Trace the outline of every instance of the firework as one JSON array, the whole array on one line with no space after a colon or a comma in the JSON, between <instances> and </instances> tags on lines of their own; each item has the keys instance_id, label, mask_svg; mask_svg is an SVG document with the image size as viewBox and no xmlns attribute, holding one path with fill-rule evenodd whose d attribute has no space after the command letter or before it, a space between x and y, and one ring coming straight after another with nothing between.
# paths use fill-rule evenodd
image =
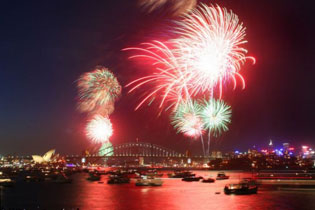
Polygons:
<instances>
[{"instance_id":1,"label":"firework","mask_svg":"<svg viewBox=\"0 0 315 210\"><path fill-rule=\"evenodd\" d=\"M113 156L114 152L113 146L110 141L106 141L106 142L102 144L98 152L99 155L102 156Z\"/></svg>"},{"instance_id":2,"label":"firework","mask_svg":"<svg viewBox=\"0 0 315 210\"><path fill-rule=\"evenodd\" d=\"M138 5L143 11L147 13L151 13L159 11L159 10L167 13L173 16L177 16L182 14L190 10L195 7L196 3L196 0L138 0Z\"/></svg>"},{"instance_id":3,"label":"firework","mask_svg":"<svg viewBox=\"0 0 315 210\"><path fill-rule=\"evenodd\" d=\"M203 4L182 18L182 20L177 22L177 27L172 31L180 37L165 43L157 41L142 44L143 47L127 48L123 50L134 50L139 53L128 58L143 58L150 59L155 69L150 75L137 79L128 84L127 87L132 86L130 92L150 84L150 88L145 88L147 92L145 96L136 108L137 109L146 102L150 102L158 98L160 99L160 109L166 102L170 102L167 107L173 106L175 110L181 101L190 99L200 94L208 94L211 99L215 88L219 87L220 98L221 97L223 84L231 80L236 88L237 78L239 78L245 89L245 80L239 72L246 60L255 58L246 56L247 50L242 47L246 42L245 38L245 29L235 14L219 7L209 7ZM168 45L172 46L170 49Z\"/></svg>"},{"instance_id":4,"label":"firework","mask_svg":"<svg viewBox=\"0 0 315 210\"><path fill-rule=\"evenodd\" d=\"M246 56L247 50L241 46L248 41L244 40L245 34L245 28L234 13L218 6L209 6L202 4L200 6L184 16L182 20L176 22L178 27L173 31L180 36L173 40L175 47L178 63L186 67L190 79L189 82L191 90L191 94L203 93L210 90L211 97L214 87L219 86L221 96L222 90L222 84L230 79L234 82L235 89L237 76L241 80L244 89L245 85L243 77L238 73L245 61L250 58L254 60L254 58Z\"/></svg>"},{"instance_id":5,"label":"firework","mask_svg":"<svg viewBox=\"0 0 315 210\"><path fill-rule=\"evenodd\" d=\"M95 115L92 120L89 121L86 128L86 134L88 138L95 142L100 143L108 141L111 136L112 136L113 132L112 125L109 119L100 115Z\"/></svg>"},{"instance_id":6,"label":"firework","mask_svg":"<svg viewBox=\"0 0 315 210\"><path fill-rule=\"evenodd\" d=\"M104 67L97 67L94 71L85 73L80 77L78 81L79 99L79 105L78 107L81 112L89 112L96 113L100 112L104 114L104 115L108 115L113 112L113 105L115 101L120 96L121 92L121 87L118 82L114 74Z\"/></svg>"},{"instance_id":7,"label":"firework","mask_svg":"<svg viewBox=\"0 0 315 210\"><path fill-rule=\"evenodd\" d=\"M152 61L152 65L156 68L153 74L137 79L133 81L126 85L126 87L132 87L129 91L129 93L137 89L141 88L146 90L147 92L146 96L143 98L135 109L136 110L142 105L146 102L151 102L158 98L161 102L159 107L162 108L165 103L169 102L168 108L172 106L176 108L181 101L190 99L190 95L187 86L187 80L188 76L186 75L188 71L186 71L184 65L180 65L177 61L177 57L167 45L161 42L157 41L153 41L152 43L142 43L143 48L138 47L130 48L126 48L122 50L134 50L140 53L129 57L130 59L139 58L143 58L148 59ZM146 86L146 88L142 87Z\"/></svg>"},{"instance_id":8,"label":"firework","mask_svg":"<svg viewBox=\"0 0 315 210\"><path fill-rule=\"evenodd\" d=\"M171 122L178 132L180 132L187 136L196 138L200 136L201 136L204 131L204 127L203 122L201 116L202 107L200 105L197 101L187 101L185 102L181 102L177 108L177 110L172 114L171 118Z\"/></svg>"},{"instance_id":9,"label":"firework","mask_svg":"<svg viewBox=\"0 0 315 210\"><path fill-rule=\"evenodd\" d=\"M228 130L228 126L227 126L231 121L230 119L232 114L231 107L228 105L223 101L221 100L212 99L208 100L204 100L204 106L202 111L201 114L204 124L204 128L208 130L209 130L209 132L214 134L214 136L216 136L220 135L223 131L227 131Z\"/></svg>"}]
</instances>

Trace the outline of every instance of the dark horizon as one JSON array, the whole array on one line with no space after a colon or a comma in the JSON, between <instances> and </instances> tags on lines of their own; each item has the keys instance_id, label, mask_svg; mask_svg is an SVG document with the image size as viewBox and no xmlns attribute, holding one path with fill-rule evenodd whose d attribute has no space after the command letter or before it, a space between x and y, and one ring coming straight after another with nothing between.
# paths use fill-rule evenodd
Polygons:
<instances>
[{"instance_id":1,"label":"dark horizon","mask_svg":"<svg viewBox=\"0 0 315 210\"><path fill-rule=\"evenodd\" d=\"M2 4L0 25L2 30L1 36L0 85L1 90L0 115L0 154L42 154L52 148L56 149L57 153L78 154L91 145L83 132L87 117L76 110L77 94L76 81L81 74L91 70L98 65L103 65L113 71L123 86L140 74L145 76L146 72L127 59L128 53L120 52L123 47L136 46L141 42L165 36L161 29L171 22L172 17L160 11L150 15L143 14L134 2L124 0L118 1L96 1L92 4L84 1L56 1L6 2ZM256 57L257 62L253 66L250 61L243 66L241 73L246 81L246 89L237 88L234 92L230 84L225 88L223 99L232 106L232 123L229 127L229 131L225 133L212 145L212 149L227 151L244 150L255 145L259 147L268 144L270 138L277 145L287 142L297 146L304 144L315 145L314 134L315 100L312 85L315 78L314 65L315 52L314 3L309 1L301 5L292 0L272 2L255 2L247 0L227 1L211 1L233 11L245 25L248 55ZM201 151L200 143L177 134L169 122L168 113L164 113L159 117L155 106L143 106L139 111L133 111L142 93L127 94L127 88L123 88L122 95L115 107L115 112L110 116L114 129L114 134L111 139L112 144L134 141L150 142L182 152L189 149L195 152Z\"/></svg>"}]
</instances>

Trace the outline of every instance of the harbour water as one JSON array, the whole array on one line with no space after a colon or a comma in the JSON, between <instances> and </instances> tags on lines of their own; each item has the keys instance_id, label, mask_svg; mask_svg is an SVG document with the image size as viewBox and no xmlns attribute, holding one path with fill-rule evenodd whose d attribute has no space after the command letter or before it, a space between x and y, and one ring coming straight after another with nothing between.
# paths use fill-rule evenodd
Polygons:
<instances>
[{"instance_id":1,"label":"harbour water","mask_svg":"<svg viewBox=\"0 0 315 210\"><path fill-rule=\"evenodd\" d=\"M277 209L315 209L315 189L295 190L259 189L258 194L248 195L225 195L223 191L225 184L233 182L237 182L240 178L250 177L252 174L239 172L225 172L230 176L230 180L221 180L214 183L190 182L184 182L179 179L169 179L165 174L163 177L163 186L159 187L136 187L133 179L130 184L112 185L107 184L107 176L103 174L100 182L95 182L87 181L88 173L79 173L72 175L73 181L71 184L63 184L44 182L18 182L14 187L8 188L0 187L1 195L1 207L5 209L94 209L127 210L195 210L218 209L222 210L241 209L268 209L272 210ZM217 171L193 171L198 175L205 177L216 177ZM168 173L164 170L164 174Z\"/></svg>"}]
</instances>

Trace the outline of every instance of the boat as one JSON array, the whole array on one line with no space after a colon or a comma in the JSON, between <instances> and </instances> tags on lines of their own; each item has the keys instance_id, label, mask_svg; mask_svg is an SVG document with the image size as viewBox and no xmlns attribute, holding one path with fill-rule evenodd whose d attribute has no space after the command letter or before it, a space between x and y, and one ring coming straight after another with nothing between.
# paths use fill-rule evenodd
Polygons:
<instances>
[{"instance_id":1,"label":"boat","mask_svg":"<svg viewBox=\"0 0 315 210\"><path fill-rule=\"evenodd\" d=\"M257 182L265 188L269 188L273 189L274 188L284 190L288 189L291 190L314 190L315 188L315 178L314 174L310 171L292 170L294 171L264 171L259 173L255 176L254 177L257 181Z\"/></svg>"},{"instance_id":2,"label":"boat","mask_svg":"<svg viewBox=\"0 0 315 210\"><path fill-rule=\"evenodd\" d=\"M54 182L62 184L65 184L72 183L72 179L68 177L63 173L61 172L56 178L54 181Z\"/></svg>"},{"instance_id":3,"label":"boat","mask_svg":"<svg viewBox=\"0 0 315 210\"><path fill-rule=\"evenodd\" d=\"M198 176L200 177L193 176L190 176L182 178L182 181L192 182L193 181L201 181L199 180L204 178L202 177Z\"/></svg>"},{"instance_id":4,"label":"boat","mask_svg":"<svg viewBox=\"0 0 315 210\"><path fill-rule=\"evenodd\" d=\"M201 181L204 183L214 183L215 181L215 179L211 178L206 178L205 180L205 178Z\"/></svg>"},{"instance_id":5,"label":"boat","mask_svg":"<svg viewBox=\"0 0 315 210\"><path fill-rule=\"evenodd\" d=\"M35 182L40 181L36 176L28 175L25 176L25 181L28 182Z\"/></svg>"},{"instance_id":6,"label":"boat","mask_svg":"<svg viewBox=\"0 0 315 210\"><path fill-rule=\"evenodd\" d=\"M99 181L101 177L100 178L100 174L96 173L89 173L89 178L88 176L87 180L92 181Z\"/></svg>"},{"instance_id":7,"label":"boat","mask_svg":"<svg viewBox=\"0 0 315 210\"><path fill-rule=\"evenodd\" d=\"M155 170L150 170L146 172L145 171L144 175L158 177L162 177L163 175L163 173L159 173Z\"/></svg>"},{"instance_id":8,"label":"boat","mask_svg":"<svg viewBox=\"0 0 315 210\"><path fill-rule=\"evenodd\" d=\"M258 185L258 183L256 179L252 178L244 178L239 182L242 183L247 183L251 185Z\"/></svg>"},{"instance_id":9,"label":"boat","mask_svg":"<svg viewBox=\"0 0 315 210\"><path fill-rule=\"evenodd\" d=\"M40 182L45 180L42 176L31 174L25 176L25 181L28 182Z\"/></svg>"},{"instance_id":10,"label":"boat","mask_svg":"<svg viewBox=\"0 0 315 210\"><path fill-rule=\"evenodd\" d=\"M9 187L10 187L14 186L15 182L14 180L13 180L9 177L5 175L1 172L0 173L0 186Z\"/></svg>"},{"instance_id":11,"label":"boat","mask_svg":"<svg viewBox=\"0 0 315 210\"><path fill-rule=\"evenodd\" d=\"M268 171L262 171L256 174L255 178L259 180L315 180L315 177L313 172L312 171L300 170L288 170L290 171L282 170L278 170L272 171L266 170Z\"/></svg>"},{"instance_id":12,"label":"boat","mask_svg":"<svg viewBox=\"0 0 315 210\"><path fill-rule=\"evenodd\" d=\"M131 169L127 170L122 170L108 171L107 174L115 176L122 176L126 177L130 179L131 178L138 178L140 175L137 170Z\"/></svg>"},{"instance_id":13,"label":"boat","mask_svg":"<svg viewBox=\"0 0 315 210\"><path fill-rule=\"evenodd\" d=\"M175 171L172 173L167 174L169 178L183 178L193 176L194 176L196 175L189 171Z\"/></svg>"},{"instance_id":14,"label":"boat","mask_svg":"<svg viewBox=\"0 0 315 210\"><path fill-rule=\"evenodd\" d=\"M13 187L15 183L15 181L9 178L5 179L1 179L0 177L0 186L9 187Z\"/></svg>"},{"instance_id":15,"label":"boat","mask_svg":"<svg viewBox=\"0 0 315 210\"><path fill-rule=\"evenodd\" d=\"M224 172L219 172L217 175L216 180L222 180L229 179L229 175L228 177Z\"/></svg>"},{"instance_id":16,"label":"boat","mask_svg":"<svg viewBox=\"0 0 315 210\"><path fill-rule=\"evenodd\" d=\"M164 183L163 182L160 178L156 178L151 176L141 176L141 178L137 179L135 185L138 186L160 186Z\"/></svg>"},{"instance_id":17,"label":"boat","mask_svg":"<svg viewBox=\"0 0 315 210\"><path fill-rule=\"evenodd\" d=\"M123 176L112 175L111 177L110 175L108 182L107 180L107 184L120 184L129 183L130 181L131 180L127 177Z\"/></svg>"},{"instance_id":18,"label":"boat","mask_svg":"<svg viewBox=\"0 0 315 210\"><path fill-rule=\"evenodd\" d=\"M258 190L258 186L257 185L253 185L249 183L243 182L241 182L237 184L230 184L226 185L224 189L224 193L228 195L233 194L239 195L243 195L256 194Z\"/></svg>"},{"instance_id":19,"label":"boat","mask_svg":"<svg viewBox=\"0 0 315 210\"><path fill-rule=\"evenodd\" d=\"M24 175L24 180L27 182L38 182L45 181L45 175L40 171L42 170L36 169L32 169L27 171L26 172Z\"/></svg>"},{"instance_id":20,"label":"boat","mask_svg":"<svg viewBox=\"0 0 315 210\"><path fill-rule=\"evenodd\" d=\"M58 178L59 174L58 172L54 172L46 171L47 172L42 172L43 174L43 181L47 182L51 182L56 180Z\"/></svg>"}]
</instances>

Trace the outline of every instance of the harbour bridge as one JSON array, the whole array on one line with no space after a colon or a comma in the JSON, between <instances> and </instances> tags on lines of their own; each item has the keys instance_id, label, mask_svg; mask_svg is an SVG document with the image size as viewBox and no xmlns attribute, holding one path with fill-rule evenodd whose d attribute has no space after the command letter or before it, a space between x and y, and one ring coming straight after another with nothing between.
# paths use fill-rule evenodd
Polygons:
<instances>
[{"instance_id":1,"label":"harbour bridge","mask_svg":"<svg viewBox=\"0 0 315 210\"><path fill-rule=\"evenodd\" d=\"M124 157L139 157L137 156L146 157L183 157L186 155L177 152L173 150L151 143L138 142L136 143L125 143L111 147L104 148L99 151L99 152L104 154L105 157L109 156Z\"/></svg>"},{"instance_id":2,"label":"harbour bridge","mask_svg":"<svg viewBox=\"0 0 315 210\"><path fill-rule=\"evenodd\" d=\"M185 154L177 152L174 150L166 148L162 146L150 143L142 142L134 142L130 143L125 143L117 145L111 146L106 147L99 150L97 154L90 154L81 156L77 155L70 155L65 157L69 160L73 160L77 159L77 162L83 158L88 162L96 162L99 160L103 160L110 161L110 160L118 162L123 160L126 161L130 161L141 158L145 162L159 162L167 160L174 160L179 161L186 162L188 158L199 159L204 159L204 156L195 156L191 157Z\"/></svg>"}]
</instances>

